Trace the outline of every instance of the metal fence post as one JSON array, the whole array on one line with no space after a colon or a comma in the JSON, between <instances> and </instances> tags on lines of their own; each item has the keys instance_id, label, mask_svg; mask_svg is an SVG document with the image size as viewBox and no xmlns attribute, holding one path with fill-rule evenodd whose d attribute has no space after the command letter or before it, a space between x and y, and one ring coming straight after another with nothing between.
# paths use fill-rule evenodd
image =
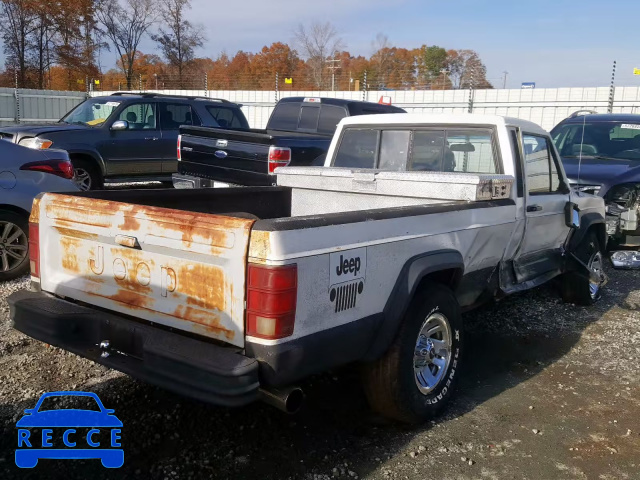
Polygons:
<instances>
[{"instance_id":1,"label":"metal fence post","mask_svg":"<svg viewBox=\"0 0 640 480\"><path fill-rule=\"evenodd\" d=\"M15 75L15 87L14 91L15 105L15 122L19 124L20 122L20 103L18 87L18 73L16 70Z\"/></svg>"},{"instance_id":2,"label":"metal fence post","mask_svg":"<svg viewBox=\"0 0 640 480\"><path fill-rule=\"evenodd\" d=\"M279 100L279 75L276 71L275 78L275 102L277 103Z\"/></svg>"},{"instance_id":3,"label":"metal fence post","mask_svg":"<svg viewBox=\"0 0 640 480\"><path fill-rule=\"evenodd\" d=\"M367 91L368 87L367 82L367 72L365 69L364 73L363 84L363 101L366 101L367 99Z\"/></svg>"},{"instance_id":4,"label":"metal fence post","mask_svg":"<svg viewBox=\"0 0 640 480\"><path fill-rule=\"evenodd\" d=\"M610 114L613 113L614 100L615 92L615 79L616 65L616 61L614 61L613 64L612 74L611 81L609 99L608 108L607 112Z\"/></svg>"},{"instance_id":5,"label":"metal fence post","mask_svg":"<svg viewBox=\"0 0 640 480\"><path fill-rule=\"evenodd\" d=\"M468 113L473 113L474 93L474 72L472 69L470 76L470 84L469 86L470 88L468 106Z\"/></svg>"}]
</instances>

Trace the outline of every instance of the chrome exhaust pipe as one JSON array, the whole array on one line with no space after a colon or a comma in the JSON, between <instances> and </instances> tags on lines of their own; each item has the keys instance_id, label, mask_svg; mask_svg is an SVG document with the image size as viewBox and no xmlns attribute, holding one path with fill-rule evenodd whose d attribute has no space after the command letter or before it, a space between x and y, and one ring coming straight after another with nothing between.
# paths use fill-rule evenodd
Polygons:
<instances>
[{"instance_id":1,"label":"chrome exhaust pipe","mask_svg":"<svg viewBox=\"0 0 640 480\"><path fill-rule=\"evenodd\" d=\"M259 396L260 400L288 414L294 414L301 408L304 397L303 391L298 387L289 387L281 389L259 389Z\"/></svg>"}]
</instances>

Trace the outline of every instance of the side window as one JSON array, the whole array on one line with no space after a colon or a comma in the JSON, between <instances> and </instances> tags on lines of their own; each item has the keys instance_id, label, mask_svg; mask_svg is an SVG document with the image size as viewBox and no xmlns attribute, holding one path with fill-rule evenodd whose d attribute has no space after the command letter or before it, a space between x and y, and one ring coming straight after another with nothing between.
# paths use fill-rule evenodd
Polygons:
<instances>
[{"instance_id":1,"label":"side window","mask_svg":"<svg viewBox=\"0 0 640 480\"><path fill-rule=\"evenodd\" d=\"M413 135L413 141L411 157L408 170L413 171L443 171L444 148L445 142L445 135L444 131L415 131Z\"/></svg>"},{"instance_id":2,"label":"side window","mask_svg":"<svg viewBox=\"0 0 640 480\"><path fill-rule=\"evenodd\" d=\"M307 107L303 106L301 109L299 122L298 129L303 130L310 130L317 131L320 108L318 107Z\"/></svg>"},{"instance_id":3,"label":"side window","mask_svg":"<svg viewBox=\"0 0 640 480\"><path fill-rule=\"evenodd\" d=\"M445 146L445 171L452 171L468 173L493 174L498 173L498 163L490 130L476 129L470 129L468 130L451 130L447 131L447 142ZM453 157L453 165L450 163Z\"/></svg>"},{"instance_id":4,"label":"side window","mask_svg":"<svg viewBox=\"0 0 640 480\"><path fill-rule=\"evenodd\" d=\"M241 118L237 113L235 109L223 107L213 106L207 106L206 108L208 112L213 118L221 128L245 128Z\"/></svg>"},{"instance_id":5,"label":"side window","mask_svg":"<svg viewBox=\"0 0 640 480\"><path fill-rule=\"evenodd\" d=\"M399 130L387 130L381 132L381 139L379 161L378 167L380 170L395 171L403 171L406 169L411 132Z\"/></svg>"},{"instance_id":6,"label":"side window","mask_svg":"<svg viewBox=\"0 0 640 480\"><path fill-rule=\"evenodd\" d=\"M197 123L194 120L194 115L190 106L186 104L178 104L160 103L161 115L161 130L177 130L180 125L193 125Z\"/></svg>"},{"instance_id":7,"label":"side window","mask_svg":"<svg viewBox=\"0 0 640 480\"><path fill-rule=\"evenodd\" d=\"M318 132L321 133L331 134L335 133L338 123L348 115L345 108L332 105L322 105L320 109L320 115L318 125Z\"/></svg>"},{"instance_id":8,"label":"side window","mask_svg":"<svg viewBox=\"0 0 640 480\"><path fill-rule=\"evenodd\" d=\"M291 103L287 102L278 104L270 117L267 128L276 130L295 131L297 128L301 105L301 103Z\"/></svg>"},{"instance_id":9,"label":"side window","mask_svg":"<svg viewBox=\"0 0 640 480\"><path fill-rule=\"evenodd\" d=\"M523 143L527 181L527 187L529 194L543 194L554 193L558 191L560 187L560 181L554 159L551 153L551 147L549 138L533 135L523 134Z\"/></svg>"},{"instance_id":10,"label":"side window","mask_svg":"<svg viewBox=\"0 0 640 480\"><path fill-rule=\"evenodd\" d=\"M119 115L117 120L123 120L128 122L130 130L157 129L156 103L137 103L127 106Z\"/></svg>"},{"instance_id":11,"label":"side window","mask_svg":"<svg viewBox=\"0 0 640 480\"><path fill-rule=\"evenodd\" d=\"M340 143L336 156L333 162L333 166L337 167L354 168L366 168L373 169L375 166L375 160L378 141L379 130L363 129L346 129L343 134Z\"/></svg>"}]
</instances>

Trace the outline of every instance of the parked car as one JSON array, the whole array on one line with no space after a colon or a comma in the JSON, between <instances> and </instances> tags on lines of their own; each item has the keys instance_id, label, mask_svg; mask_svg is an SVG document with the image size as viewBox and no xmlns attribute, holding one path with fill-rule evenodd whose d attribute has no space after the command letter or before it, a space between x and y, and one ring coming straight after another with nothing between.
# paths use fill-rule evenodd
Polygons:
<instances>
[{"instance_id":1,"label":"parked car","mask_svg":"<svg viewBox=\"0 0 640 480\"><path fill-rule=\"evenodd\" d=\"M388 113L406 113L403 109L394 106L358 101L329 98L311 98L293 97L280 100L269 118L266 129L238 129L182 127L179 147L179 174L173 176L176 187L188 188L213 186L213 181L225 184L257 186L275 184L274 169L281 166L322 166L333 135L340 120L349 116Z\"/></svg>"},{"instance_id":2,"label":"parked car","mask_svg":"<svg viewBox=\"0 0 640 480\"><path fill-rule=\"evenodd\" d=\"M32 240L42 254L31 272L40 291L18 292L9 297L14 327L32 337L171 390L215 404L238 407L259 399L293 412L303 399L296 382L309 375L353 362L364 362L365 391L374 409L400 421L419 422L439 411L452 395L464 353L464 328L460 313L493 298L529 289L559 276L564 300L589 306L599 298L602 281L602 253L606 246L603 199L571 189L549 134L531 122L497 116L396 114L353 117L341 121L323 167L287 167L276 170L279 186L184 190L161 196L152 191L104 191L70 195L46 194L39 200L39 237Z\"/></svg>"},{"instance_id":3,"label":"parked car","mask_svg":"<svg viewBox=\"0 0 640 480\"><path fill-rule=\"evenodd\" d=\"M29 230L28 221L34 198L42 192L70 192L78 190L73 180L73 167L66 152L54 149L37 151L0 140L0 281L4 281L24 275L29 269L29 259L28 248Z\"/></svg>"},{"instance_id":4,"label":"parked car","mask_svg":"<svg viewBox=\"0 0 640 480\"><path fill-rule=\"evenodd\" d=\"M35 149L57 148L67 150L76 172L76 181L82 190L100 189L107 181L162 181L167 186L172 187L171 174L177 171L176 145L179 125L203 125L212 127L239 128L248 128L248 123L239 105L220 99L163 95L147 93L117 93L107 96L90 98L76 107L55 124L33 126L27 125L0 128L0 138Z\"/></svg>"},{"instance_id":5,"label":"parked car","mask_svg":"<svg viewBox=\"0 0 640 480\"><path fill-rule=\"evenodd\" d=\"M566 171L572 185L580 190L595 194L605 199L607 210L607 231L611 238L610 246L613 251L611 256L614 266L626 268L640 268L640 224L640 115L622 114L599 114L589 111L578 111L557 125L551 133L562 159Z\"/></svg>"}]
</instances>

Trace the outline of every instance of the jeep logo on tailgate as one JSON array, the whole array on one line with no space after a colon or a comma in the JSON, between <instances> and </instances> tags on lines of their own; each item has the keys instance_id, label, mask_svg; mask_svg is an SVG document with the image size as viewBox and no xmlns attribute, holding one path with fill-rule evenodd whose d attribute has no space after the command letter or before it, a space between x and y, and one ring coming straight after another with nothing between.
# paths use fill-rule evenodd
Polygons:
<instances>
[{"instance_id":1,"label":"jeep logo on tailgate","mask_svg":"<svg viewBox=\"0 0 640 480\"><path fill-rule=\"evenodd\" d=\"M330 301L335 303L335 313L355 307L358 296L363 292L366 274L366 248L363 248L330 254L330 274L329 297Z\"/></svg>"}]
</instances>

